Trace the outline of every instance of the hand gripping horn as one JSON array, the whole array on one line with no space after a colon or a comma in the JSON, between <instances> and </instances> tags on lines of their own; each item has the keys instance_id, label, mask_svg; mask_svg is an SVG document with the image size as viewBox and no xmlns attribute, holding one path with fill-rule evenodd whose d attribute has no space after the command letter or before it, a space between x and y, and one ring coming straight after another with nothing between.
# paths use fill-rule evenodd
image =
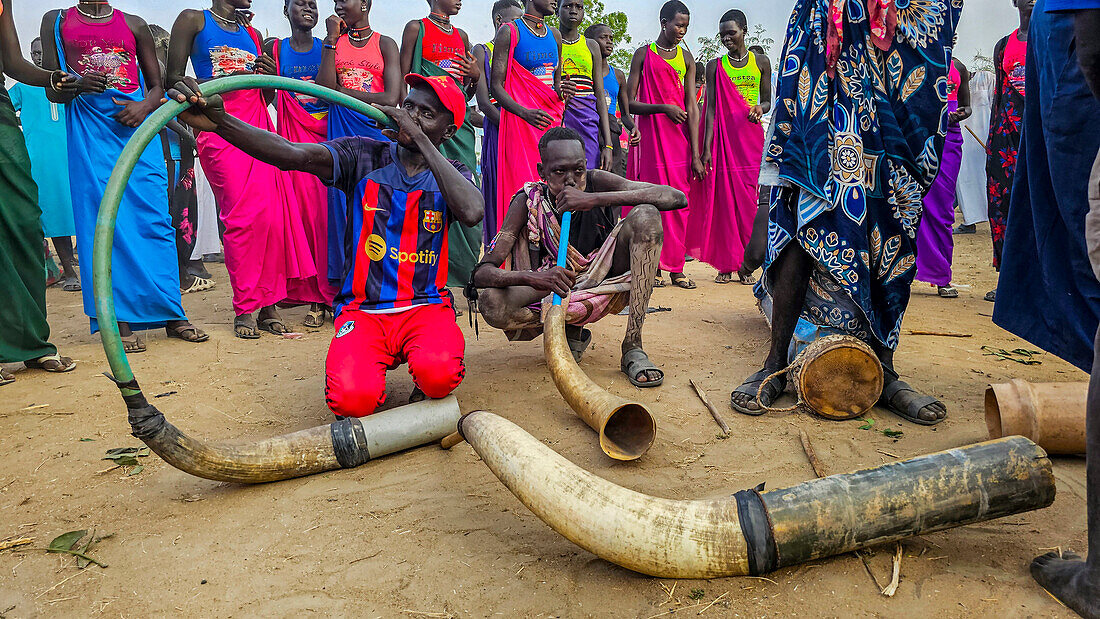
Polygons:
<instances>
[{"instance_id":1,"label":"hand gripping horn","mask_svg":"<svg viewBox=\"0 0 1100 619\"><path fill-rule=\"evenodd\" d=\"M115 222L123 191L142 152L171 119L191 105L169 100L148 117L131 137L111 175L98 211L93 256L93 283L102 343L115 381L127 405L132 432L169 464L196 476L219 481L243 483L259 483L302 476L343 467L355 467L375 457L439 440L455 430L461 412L453 396L440 400L429 400L363 418L348 418L335 423L264 440L237 445L204 442L183 434L146 400L130 369L117 327L112 286L111 263ZM382 123L389 122L380 111L349 96L305 81L267 75L247 75L215 79L202 85L203 94L208 96L243 89L276 88L326 99L369 116Z\"/></svg>"},{"instance_id":2,"label":"hand gripping horn","mask_svg":"<svg viewBox=\"0 0 1100 619\"><path fill-rule=\"evenodd\" d=\"M589 378L575 361L565 336L565 310L562 298L555 293L544 315L544 353L550 373L556 386L563 397L580 418L599 434L600 447L605 454L616 460L629 461L640 458L649 448L655 439L656 425L652 415L642 404L615 396L600 387ZM565 267L571 223L571 211L563 214L557 266Z\"/></svg>"},{"instance_id":3,"label":"hand gripping horn","mask_svg":"<svg viewBox=\"0 0 1100 619\"><path fill-rule=\"evenodd\" d=\"M765 491L760 487L720 498L697 500L673 500L647 495L615 485L574 465L510 421L484 411L474 411L459 421L460 432L489 468L520 501L558 533L597 556L628 569L655 577L699 579L762 574L783 567L918 535L1048 507L1056 496L1051 463L1045 451L1026 438L1015 436L926 455L873 468L812 480L784 489Z\"/></svg>"}]
</instances>

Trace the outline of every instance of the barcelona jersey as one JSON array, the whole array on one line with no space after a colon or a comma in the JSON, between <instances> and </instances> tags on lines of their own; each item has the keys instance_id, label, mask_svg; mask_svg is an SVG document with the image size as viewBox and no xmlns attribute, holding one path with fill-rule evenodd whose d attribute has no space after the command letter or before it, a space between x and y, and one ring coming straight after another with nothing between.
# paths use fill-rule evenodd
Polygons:
<instances>
[{"instance_id":1,"label":"barcelona jersey","mask_svg":"<svg viewBox=\"0 0 1100 619\"><path fill-rule=\"evenodd\" d=\"M452 218L433 174L428 169L410 178L396 157L397 144L360 137L346 137L323 143L333 155L334 163L332 185L349 197L347 203L336 208L346 208L348 223L341 247L329 247L330 251L339 251L346 257L341 288L335 300L335 314L347 309L378 313L399 311L420 305L443 303L441 290L446 286L448 271L448 229ZM451 162L468 180L472 178L469 171L459 162Z\"/></svg>"}]
</instances>

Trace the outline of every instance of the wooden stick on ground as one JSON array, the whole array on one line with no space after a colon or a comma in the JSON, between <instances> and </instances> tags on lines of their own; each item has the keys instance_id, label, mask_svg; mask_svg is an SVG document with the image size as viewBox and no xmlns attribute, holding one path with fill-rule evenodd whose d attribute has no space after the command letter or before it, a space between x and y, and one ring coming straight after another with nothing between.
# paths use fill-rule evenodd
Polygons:
<instances>
[{"instance_id":1,"label":"wooden stick on ground","mask_svg":"<svg viewBox=\"0 0 1100 619\"><path fill-rule=\"evenodd\" d=\"M465 440L461 433L457 431L443 438L440 444L441 448L447 451Z\"/></svg>"},{"instance_id":2,"label":"wooden stick on ground","mask_svg":"<svg viewBox=\"0 0 1100 619\"><path fill-rule=\"evenodd\" d=\"M917 330L910 330L907 334L914 335L938 336L945 337L966 338L973 337L973 335L968 333L944 332L937 331Z\"/></svg>"},{"instance_id":3,"label":"wooden stick on ground","mask_svg":"<svg viewBox=\"0 0 1100 619\"><path fill-rule=\"evenodd\" d=\"M822 478L828 476L827 470L818 458L813 448L808 435L802 428L798 428L800 440L805 453L817 477Z\"/></svg>"},{"instance_id":4,"label":"wooden stick on ground","mask_svg":"<svg viewBox=\"0 0 1100 619\"><path fill-rule=\"evenodd\" d=\"M729 437L731 433L729 428L716 409L710 402L701 388L693 379L688 379L690 383L697 395L707 408L714 419L717 423L724 434L723 438Z\"/></svg>"},{"instance_id":5,"label":"wooden stick on ground","mask_svg":"<svg viewBox=\"0 0 1100 619\"><path fill-rule=\"evenodd\" d=\"M896 546L896 550L893 557L892 574L891 582L886 587L882 589L881 593L885 596L891 597L895 595L900 582L900 571L903 548L899 541Z\"/></svg>"}]
</instances>

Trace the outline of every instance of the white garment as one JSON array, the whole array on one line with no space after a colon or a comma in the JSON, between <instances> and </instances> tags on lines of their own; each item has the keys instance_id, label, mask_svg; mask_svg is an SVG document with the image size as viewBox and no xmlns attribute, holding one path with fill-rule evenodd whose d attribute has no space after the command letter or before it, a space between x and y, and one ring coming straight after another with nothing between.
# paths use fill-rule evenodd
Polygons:
<instances>
[{"instance_id":1,"label":"white garment","mask_svg":"<svg viewBox=\"0 0 1100 619\"><path fill-rule=\"evenodd\" d=\"M197 201L198 212L196 242L191 256L192 260L201 260L204 255L220 253L222 250L217 209L213 192L197 158L195 164Z\"/></svg>"},{"instance_id":2,"label":"white garment","mask_svg":"<svg viewBox=\"0 0 1100 619\"><path fill-rule=\"evenodd\" d=\"M956 195L964 221L967 225L988 221L988 211L986 160L986 151L984 143L988 140L993 93L995 82L994 75L988 71L977 71L971 78L970 87L972 115L961 123L963 138L962 160L956 190Z\"/></svg>"}]
</instances>

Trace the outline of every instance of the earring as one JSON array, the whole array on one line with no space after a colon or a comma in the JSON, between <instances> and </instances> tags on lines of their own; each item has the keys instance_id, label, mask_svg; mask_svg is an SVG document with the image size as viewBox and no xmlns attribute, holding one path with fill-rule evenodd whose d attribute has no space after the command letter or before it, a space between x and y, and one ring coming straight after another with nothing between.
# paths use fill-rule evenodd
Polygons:
<instances>
[{"instance_id":1,"label":"earring","mask_svg":"<svg viewBox=\"0 0 1100 619\"><path fill-rule=\"evenodd\" d=\"M367 12L368 10L368 6L365 4L363 4L361 8L362 12Z\"/></svg>"}]
</instances>

